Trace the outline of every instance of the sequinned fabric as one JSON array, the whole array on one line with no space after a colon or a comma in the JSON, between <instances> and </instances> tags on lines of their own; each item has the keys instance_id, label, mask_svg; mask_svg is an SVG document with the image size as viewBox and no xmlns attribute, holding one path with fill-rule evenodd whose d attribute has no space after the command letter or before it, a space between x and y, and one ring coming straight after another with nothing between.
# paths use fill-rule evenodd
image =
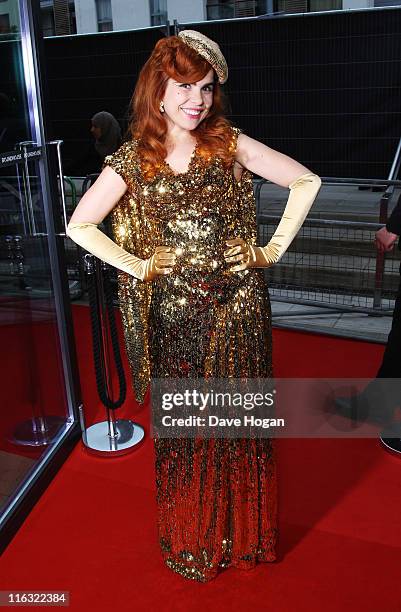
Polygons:
<instances>
[{"instance_id":1,"label":"sequinned fabric","mask_svg":"<svg viewBox=\"0 0 401 612\"><path fill-rule=\"evenodd\" d=\"M230 273L223 255L227 239L239 237L256 245L257 228L251 172L244 171L239 181L234 177L233 168L225 169L217 155L206 161L195 148L187 172L175 174L165 161L151 182L143 180L135 141L129 141L103 162L120 174L128 186L127 192L111 213L113 236L117 244L139 257L148 258L159 244L180 247L181 253L171 274L158 276L152 283L145 283L118 271L118 288L126 348L137 400L142 402L151 377L187 378L248 378L272 376L271 333L271 313L267 287L261 270L253 269ZM275 443L271 438L211 438L154 438L159 543L165 564L172 570L187 578L203 582L211 581L223 567L253 568L257 562L270 562L276 560L277 524L277 485ZM232 128L231 151L235 152L239 128Z\"/></svg>"}]
</instances>

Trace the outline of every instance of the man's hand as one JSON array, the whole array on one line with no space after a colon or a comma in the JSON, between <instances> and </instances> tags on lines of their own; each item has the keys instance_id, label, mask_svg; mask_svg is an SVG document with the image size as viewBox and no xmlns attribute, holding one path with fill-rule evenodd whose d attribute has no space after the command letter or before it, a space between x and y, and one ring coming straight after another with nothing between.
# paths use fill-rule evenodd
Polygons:
<instances>
[{"instance_id":1,"label":"man's hand","mask_svg":"<svg viewBox=\"0 0 401 612\"><path fill-rule=\"evenodd\" d=\"M158 246L152 256L146 260L146 265L145 270L144 281L152 281L156 276L170 274L176 262L176 252L174 247L162 246Z\"/></svg>"},{"instance_id":2,"label":"man's hand","mask_svg":"<svg viewBox=\"0 0 401 612\"><path fill-rule=\"evenodd\" d=\"M379 252L391 251L393 248L395 243L399 237L398 235L388 231L385 226L376 232L375 237L375 246Z\"/></svg>"},{"instance_id":3,"label":"man's hand","mask_svg":"<svg viewBox=\"0 0 401 612\"><path fill-rule=\"evenodd\" d=\"M241 238L236 238L225 241L228 247L224 252L224 258L227 263L232 263L239 262L238 264L230 267L231 272L243 270L249 268L261 268L270 267L271 264L268 263L261 247L250 245Z\"/></svg>"}]
</instances>

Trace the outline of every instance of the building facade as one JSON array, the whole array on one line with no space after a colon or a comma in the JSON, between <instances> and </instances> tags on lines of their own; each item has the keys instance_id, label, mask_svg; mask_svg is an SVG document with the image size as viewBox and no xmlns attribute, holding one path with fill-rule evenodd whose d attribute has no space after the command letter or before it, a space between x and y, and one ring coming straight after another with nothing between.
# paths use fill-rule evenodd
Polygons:
<instances>
[{"instance_id":1,"label":"building facade","mask_svg":"<svg viewBox=\"0 0 401 612\"><path fill-rule=\"evenodd\" d=\"M339 10L347 10L401 5L401 0L188 0L184 2L180 0L40 0L44 36L91 33L144 28L172 23L176 20L180 23L195 23L208 20L231 19L276 14L287 14ZM0 0L0 35L12 32L15 27L12 0Z\"/></svg>"}]
</instances>

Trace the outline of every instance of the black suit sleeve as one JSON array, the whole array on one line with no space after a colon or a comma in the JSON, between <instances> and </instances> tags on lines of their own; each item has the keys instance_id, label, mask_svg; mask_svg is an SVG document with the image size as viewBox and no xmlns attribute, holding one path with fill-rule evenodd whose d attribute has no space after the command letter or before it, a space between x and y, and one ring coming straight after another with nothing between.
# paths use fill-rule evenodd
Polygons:
<instances>
[{"instance_id":1,"label":"black suit sleeve","mask_svg":"<svg viewBox=\"0 0 401 612\"><path fill-rule=\"evenodd\" d=\"M401 193L398 200L398 201L391 214L386 224L386 229L390 232L401 236Z\"/></svg>"}]
</instances>

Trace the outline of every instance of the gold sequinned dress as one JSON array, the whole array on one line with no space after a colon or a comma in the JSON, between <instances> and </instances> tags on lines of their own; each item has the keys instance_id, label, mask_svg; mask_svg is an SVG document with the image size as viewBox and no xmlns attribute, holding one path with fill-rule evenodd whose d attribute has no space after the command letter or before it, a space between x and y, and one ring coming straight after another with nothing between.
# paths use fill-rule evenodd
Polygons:
<instances>
[{"instance_id":1,"label":"gold sequinned dress","mask_svg":"<svg viewBox=\"0 0 401 612\"><path fill-rule=\"evenodd\" d=\"M255 269L229 273L223 254L227 239L239 237L255 245L257 233L255 204L251 173L244 171L239 182L234 176L233 167L225 169L217 155L206 161L195 148L187 172L175 174L167 163L162 164L152 182L146 182L142 176L135 141L128 141L103 162L120 174L129 188L111 214L114 241L140 258L150 257L158 244L180 247L182 252L172 273L158 276L151 284L140 281L122 271L118 271L118 291L127 352L137 401L142 402L151 377L228 378L271 377L271 314L268 293L262 271ZM163 558L167 566L184 577L204 582L211 581L223 567L252 568L259 562L270 562L276 560L277 522L277 478L274 440L270 438L231 439L225 438L181 438L154 438L159 541ZM239 128L232 128L231 151L235 151Z\"/></svg>"}]
</instances>

